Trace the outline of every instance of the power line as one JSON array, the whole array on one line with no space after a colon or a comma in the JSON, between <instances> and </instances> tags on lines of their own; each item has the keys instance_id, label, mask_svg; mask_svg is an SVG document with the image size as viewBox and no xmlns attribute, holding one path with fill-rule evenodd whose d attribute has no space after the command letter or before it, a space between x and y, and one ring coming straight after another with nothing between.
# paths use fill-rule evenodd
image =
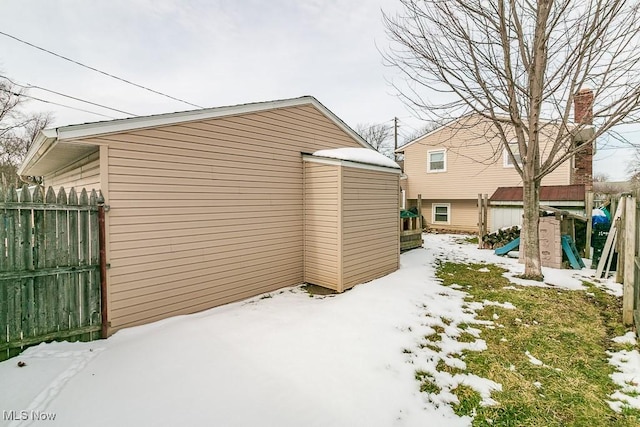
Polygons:
<instances>
[{"instance_id":1,"label":"power line","mask_svg":"<svg viewBox=\"0 0 640 427\"><path fill-rule=\"evenodd\" d=\"M1 31L0 34L10 38L34 48L42 51L75 64L123 82L148 91L168 98L177 101L199 108L205 108L203 107L169 95L149 88L114 75L90 66L62 55L38 46L14 36Z\"/></svg>"},{"instance_id":2,"label":"power line","mask_svg":"<svg viewBox=\"0 0 640 427\"><path fill-rule=\"evenodd\" d=\"M111 119L117 119L114 117L110 116L79 108L51 101L46 100L28 95L14 92L0 87L0 91L2 91L18 97L23 97L35 100L41 102L58 106L75 110L92 114L100 116Z\"/></svg>"},{"instance_id":3,"label":"power line","mask_svg":"<svg viewBox=\"0 0 640 427\"><path fill-rule=\"evenodd\" d=\"M102 108L125 114L131 116L136 116L136 114L131 113L121 110L90 101L61 93L56 91L39 86L28 84L30 83L22 84L18 83L5 76L1 75L0 74L0 78L4 78L12 84L20 87L28 89L30 88L37 89L52 93L61 96L92 105Z\"/></svg>"}]
</instances>

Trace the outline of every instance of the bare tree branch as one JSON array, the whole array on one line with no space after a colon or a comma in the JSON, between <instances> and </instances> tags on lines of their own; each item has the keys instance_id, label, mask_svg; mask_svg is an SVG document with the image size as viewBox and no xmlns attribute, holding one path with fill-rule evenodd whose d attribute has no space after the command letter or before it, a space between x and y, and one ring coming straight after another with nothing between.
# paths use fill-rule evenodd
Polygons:
<instances>
[{"instance_id":1,"label":"bare tree branch","mask_svg":"<svg viewBox=\"0 0 640 427\"><path fill-rule=\"evenodd\" d=\"M618 125L637 121L640 117L640 17L638 2L627 0L400 0L404 9L396 15L383 15L391 45L384 55L386 62L400 71L405 81L393 83L401 99L414 110L427 117L451 121L466 115L475 115L489 121L492 127L479 132L501 142L491 147L494 162L505 151L522 177L525 209L523 240L526 246L525 276L541 277L537 227L540 184L542 179L568 160L593 146L596 140L612 133ZM573 122L570 115L576 94L586 86L594 92L592 121ZM517 162L510 143L517 143L521 163Z\"/></svg>"},{"instance_id":2,"label":"bare tree branch","mask_svg":"<svg viewBox=\"0 0 640 427\"><path fill-rule=\"evenodd\" d=\"M7 82L0 82L0 175L2 183L20 185L20 180L17 174L17 170L39 131L49 125L52 120L52 116L46 113L31 115L25 115L21 108L24 101L24 91Z\"/></svg>"}]
</instances>

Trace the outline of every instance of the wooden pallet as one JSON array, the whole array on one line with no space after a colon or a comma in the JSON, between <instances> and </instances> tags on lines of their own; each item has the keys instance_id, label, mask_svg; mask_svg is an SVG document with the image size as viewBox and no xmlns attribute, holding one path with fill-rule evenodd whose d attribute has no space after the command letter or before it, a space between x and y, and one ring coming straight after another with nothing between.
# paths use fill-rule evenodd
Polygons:
<instances>
[{"instance_id":1,"label":"wooden pallet","mask_svg":"<svg viewBox=\"0 0 640 427\"><path fill-rule=\"evenodd\" d=\"M616 211L611 223L611 227L596 270L596 277L601 278L609 273L617 240L618 224L622 214L623 203L618 203Z\"/></svg>"}]
</instances>

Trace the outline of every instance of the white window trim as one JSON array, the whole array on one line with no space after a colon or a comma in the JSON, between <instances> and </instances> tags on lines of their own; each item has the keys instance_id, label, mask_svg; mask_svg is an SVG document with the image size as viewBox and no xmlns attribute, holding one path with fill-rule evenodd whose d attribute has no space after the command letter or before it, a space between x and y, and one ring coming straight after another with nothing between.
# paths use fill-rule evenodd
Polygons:
<instances>
[{"instance_id":1,"label":"white window trim","mask_svg":"<svg viewBox=\"0 0 640 427\"><path fill-rule=\"evenodd\" d=\"M515 168L515 165L511 163L511 158L510 160L509 154L506 147L504 147L503 150L503 167L506 168ZM509 145L517 145L517 142L509 142Z\"/></svg>"},{"instance_id":2,"label":"white window trim","mask_svg":"<svg viewBox=\"0 0 640 427\"><path fill-rule=\"evenodd\" d=\"M440 224L449 225L451 222L451 204L449 203L432 203L432 224ZM446 207L447 209L447 220L446 222L442 221L436 221L436 207Z\"/></svg>"},{"instance_id":3,"label":"white window trim","mask_svg":"<svg viewBox=\"0 0 640 427\"><path fill-rule=\"evenodd\" d=\"M447 150L445 149L438 149L434 150L429 150L427 153L427 172L430 173L439 173L446 172L447 170ZM444 165L443 169L438 169L432 170L431 167L431 162L430 157L432 153L443 153L443 161Z\"/></svg>"}]
</instances>

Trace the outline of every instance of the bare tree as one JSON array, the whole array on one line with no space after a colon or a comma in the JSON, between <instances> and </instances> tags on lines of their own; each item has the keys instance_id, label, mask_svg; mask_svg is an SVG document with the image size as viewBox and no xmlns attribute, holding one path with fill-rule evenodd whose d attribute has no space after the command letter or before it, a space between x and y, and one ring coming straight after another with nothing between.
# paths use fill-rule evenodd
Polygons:
<instances>
[{"instance_id":1,"label":"bare tree","mask_svg":"<svg viewBox=\"0 0 640 427\"><path fill-rule=\"evenodd\" d=\"M0 176L2 185L12 184L19 185L20 181L17 170L39 131L49 125L53 117L47 113L33 114L29 115L22 112L22 104L24 100L24 92L9 82L0 82Z\"/></svg>"},{"instance_id":2,"label":"bare tree","mask_svg":"<svg viewBox=\"0 0 640 427\"><path fill-rule=\"evenodd\" d=\"M640 146L636 150L632 159L628 161L627 166L628 180L636 183L640 183Z\"/></svg>"},{"instance_id":3,"label":"bare tree","mask_svg":"<svg viewBox=\"0 0 640 427\"><path fill-rule=\"evenodd\" d=\"M360 124L356 125L356 132L371 145L371 146L384 155L393 159L394 142L393 139L393 127L384 123L382 124Z\"/></svg>"},{"instance_id":4,"label":"bare tree","mask_svg":"<svg viewBox=\"0 0 640 427\"><path fill-rule=\"evenodd\" d=\"M404 145L414 140L423 136L440 127L445 123L443 123L436 121L430 121L413 132L408 134L404 139L403 143L400 146Z\"/></svg>"},{"instance_id":5,"label":"bare tree","mask_svg":"<svg viewBox=\"0 0 640 427\"><path fill-rule=\"evenodd\" d=\"M404 10L395 16L385 15L384 19L392 44L386 56L387 61L398 68L406 78L407 85L395 85L402 98L413 108L448 120L473 113L490 121L501 142L499 150L506 150L523 182L524 217L522 234L525 256L525 277L542 280L538 235L539 209L539 191L542 179L571 157L592 147L595 140L616 125L634 120L633 115L638 112L640 96L640 48L640 19L637 2L625 0L493 0L400 0ZM583 122L573 123L569 114L575 98L592 109L594 127ZM541 151L541 133L551 138L552 145ZM584 86L592 88L593 97L581 98ZM514 155L509 143L517 140L518 160Z\"/></svg>"}]
</instances>

